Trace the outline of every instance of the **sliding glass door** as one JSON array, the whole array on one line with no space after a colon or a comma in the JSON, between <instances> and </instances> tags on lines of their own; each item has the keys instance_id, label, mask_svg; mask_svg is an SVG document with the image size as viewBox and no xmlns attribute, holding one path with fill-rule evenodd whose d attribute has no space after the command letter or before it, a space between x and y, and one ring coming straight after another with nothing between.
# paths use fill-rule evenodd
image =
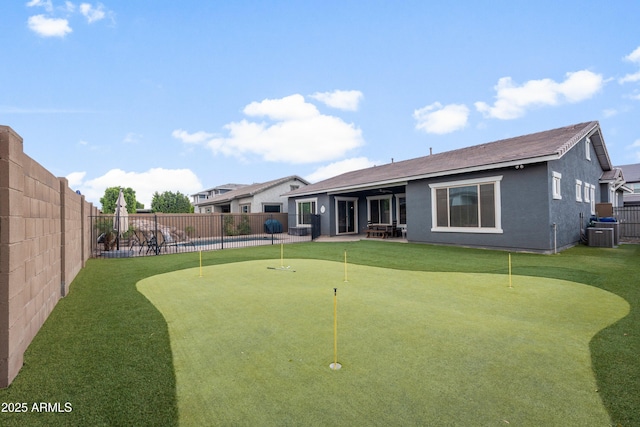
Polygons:
<instances>
[{"instance_id":1,"label":"sliding glass door","mask_svg":"<svg viewBox=\"0 0 640 427\"><path fill-rule=\"evenodd\" d=\"M358 229L357 224L357 199L345 198L336 198L336 218L337 234L356 233Z\"/></svg>"}]
</instances>

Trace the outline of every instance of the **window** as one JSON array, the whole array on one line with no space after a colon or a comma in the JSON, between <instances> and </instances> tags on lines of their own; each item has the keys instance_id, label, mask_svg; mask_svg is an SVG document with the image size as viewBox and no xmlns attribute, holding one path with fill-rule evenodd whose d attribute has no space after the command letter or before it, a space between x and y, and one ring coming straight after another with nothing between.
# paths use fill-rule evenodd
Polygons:
<instances>
[{"instance_id":1,"label":"window","mask_svg":"<svg viewBox=\"0 0 640 427\"><path fill-rule=\"evenodd\" d=\"M588 136L585 140L585 153L586 159L590 161L591 159L591 142L589 137Z\"/></svg>"},{"instance_id":2,"label":"window","mask_svg":"<svg viewBox=\"0 0 640 427\"><path fill-rule=\"evenodd\" d=\"M312 222L311 221L312 215L316 215L316 211L317 199L305 199L301 200L297 200L296 208L297 226L310 226Z\"/></svg>"},{"instance_id":3,"label":"window","mask_svg":"<svg viewBox=\"0 0 640 427\"><path fill-rule=\"evenodd\" d=\"M281 211L281 204L264 204L263 207L263 212L266 213L280 213Z\"/></svg>"},{"instance_id":4,"label":"window","mask_svg":"<svg viewBox=\"0 0 640 427\"><path fill-rule=\"evenodd\" d=\"M586 203L590 203L590 184L586 183L584 183L584 202Z\"/></svg>"},{"instance_id":5,"label":"window","mask_svg":"<svg viewBox=\"0 0 640 427\"><path fill-rule=\"evenodd\" d=\"M618 207L618 201L616 196L616 192L614 184L610 184L609 187L609 202L611 202L613 207Z\"/></svg>"},{"instance_id":6,"label":"window","mask_svg":"<svg viewBox=\"0 0 640 427\"><path fill-rule=\"evenodd\" d=\"M595 215L595 203L596 205L595 198L595 185L591 185L590 188L590 201L591 199L590 206L591 214L594 215Z\"/></svg>"},{"instance_id":7,"label":"window","mask_svg":"<svg viewBox=\"0 0 640 427\"><path fill-rule=\"evenodd\" d=\"M434 184L430 184L432 199L432 231L474 232L495 233L501 233L500 183L502 176L487 178Z\"/></svg>"},{"instance_id":8,"label":"window","mask_svg":"<svg viewBox=\"0 0 640 427\"><path fill-rule=\"evenodd\" d=\"M580 180L576 180L576 201L578 202L582 202L582 181Z\"/></svg>"},{"instance_id":9,"label":"window","mask_svg":"<svg viewBox=\"0 0 640 427\"><path fill-rule=\"evenodd\" d=\"M370 223L377 224L391 224L391 195L387 196L372 197L368 198L368 219Z\"/></svg>"},{"instance_id":10,"label":"window","mask_svg":"<svg viewBox=\"0 0 640 427\"><path fill-rule=\"evenodd\" d=\"M406 198L405 194L396 194L396 217L398 226L402 225L403 226L407 224L406 217Z\"/></svg>"},{"instance_id":11,"label":"window","mask_svg":"<svg viewBox=\"0 0 640 427\"><path fill-rule=\"evenodd\" d=\"M562 199L561 192L561 180L562 176L561 174L557 172L553 172L553 180L552 187L553 199Z\"/></svg>"},{"instance_id":12,"label":"window","mask_svg":"<svg viewBox=\"0 0 640 427\"><path fill-rule=\"evenodd\" d=\"M250 204L243 204L239 206L240 208L240 212L243 213L249 213L251 212L250 208Z\"/></svg>"}]
</instances>

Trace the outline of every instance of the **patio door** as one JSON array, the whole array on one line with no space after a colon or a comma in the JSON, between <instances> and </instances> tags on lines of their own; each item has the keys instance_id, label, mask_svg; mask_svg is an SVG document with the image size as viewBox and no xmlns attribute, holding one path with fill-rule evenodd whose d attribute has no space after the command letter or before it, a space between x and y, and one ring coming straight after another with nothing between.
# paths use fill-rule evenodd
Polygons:
<instances>
[{"instance_id":1,"label":"patio door","mask_svg":"<svg viewBox=\"0 0 640 427\"><path fill-rule=\"evenodd\" d=\"M358 228L357 221L357 199L347 198L336 198L336 225L337 229L335 233L340 234L357 233Z\"/></svg>"}]
</instances>

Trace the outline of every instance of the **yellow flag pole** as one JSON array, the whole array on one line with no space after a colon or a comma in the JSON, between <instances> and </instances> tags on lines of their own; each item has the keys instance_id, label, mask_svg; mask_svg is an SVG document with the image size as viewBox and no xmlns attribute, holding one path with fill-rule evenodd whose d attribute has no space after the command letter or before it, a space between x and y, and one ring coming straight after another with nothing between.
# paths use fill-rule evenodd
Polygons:
<instances>
[{"instance_id":1,"label":"yellow flag pole","mask_svg":"<svg viewBox=\"0 0 640 427\"><path fill-rule=\"evenodd\" d=\"M508 257L508 261L509 279L509 288L512 288L512 273L511 258L511 254L509 253Z\"/></svg>"},{"instance_id":2,"label":"yellow flag pole","mask_svg":"<svg viewBox=\"0 0 640 427\"><path fill-rule=\"evenodd\" d=\"M334 288L334 363L331 364L330 367L333 370L337 370L341 368L341 365L337 361L337 288Z\"/></svg>"},{"instance_id":3,"label":"yellow flag pole","mask_svg":"<svg viewBox=\"0 0 640 427\"><path fill-rule=\"evenodd\" d=\"M347 267L347 252L345 249L344 254L344 282L348 282Z\"/></svg>"}]
</instances>

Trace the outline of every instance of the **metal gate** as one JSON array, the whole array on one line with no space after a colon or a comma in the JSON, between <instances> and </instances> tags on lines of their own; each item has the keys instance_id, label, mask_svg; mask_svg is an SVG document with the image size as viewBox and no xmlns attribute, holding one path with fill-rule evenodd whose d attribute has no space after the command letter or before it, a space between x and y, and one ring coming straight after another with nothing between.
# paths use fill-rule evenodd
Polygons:
<instances>
[{"instance_id":1,"label":"metal gate","mask_svg":"<svg viewBox=\"0 0 640 427\"><path fill-rule=\"evenodd\" d=\"M614 208L614 216L618 221L620 225L620 238L640 238L640 206L629 206L627 207L618 207Z\"/></svg>"},{"instance_id":2,"label":"metal gate","mask_svg":"<svg viewBox=\"0 0 640 427\"><path fill-rule=\"evenodd\" d=\"M311 219L312 225L312 240L314 240L320 236L321 234L321 219L320 215L314 214Z\"/></svg>"}]
</instances>

